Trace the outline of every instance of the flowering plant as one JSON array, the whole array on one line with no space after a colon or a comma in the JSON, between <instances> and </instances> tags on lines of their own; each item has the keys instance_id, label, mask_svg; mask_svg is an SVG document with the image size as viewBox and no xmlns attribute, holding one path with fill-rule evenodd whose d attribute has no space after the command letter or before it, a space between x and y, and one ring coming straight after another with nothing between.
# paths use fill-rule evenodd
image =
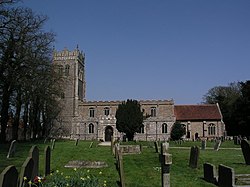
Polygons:
<instances>
[{"instance_id":1,"label":"flowering plant","mask_svg":"<svg viewBox=\"0 0 250 187\"><path fill-rule=\"evenodd\" d=\"M90 173L90 170L87 170L85 173L81 170L77 170L75 167L72 175L64 175L64 173L57 170L53 173L50 174L45 181L45 178L38 176L35 177L33 181L27 181L27 177L24 177L25 184L22 186L29 187L106 187L108 182L104 181L101 184L97 177ZM103 174L100 170L99 175Z\"/></svg>"}]
</instances>

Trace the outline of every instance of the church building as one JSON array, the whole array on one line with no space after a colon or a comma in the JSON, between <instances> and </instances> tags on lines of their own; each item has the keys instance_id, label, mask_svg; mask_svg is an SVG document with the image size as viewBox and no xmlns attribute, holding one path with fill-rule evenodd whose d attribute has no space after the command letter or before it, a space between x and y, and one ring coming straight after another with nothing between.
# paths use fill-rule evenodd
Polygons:
<instances>
[{"instance_id":1,"label":"church building","mask_svg":"<svg viewBox=\"0 0 250 187\"><path fill-rule=\"evenodd\" d=\"M61 51L54 51L53 56L53 64L56 69L63 78L61 98L62 110L59 117L58 124L63 129L62 136L72 139L78 138L84 140L95 140L110 141L112 136L116 138L123 138L124 134L120 132L116 129L116 120L115 116L118 105L123 101L87 101L86 96L85 65L85 54L78 49L71 51L65 49ZM172 127L175 122L179 121L186 126L186 134L184 138L188 139L207 138L214 138L223 136L225 132L225 126L220 109L218 104L204 105L175 105L173 99L165 100L139 100L143 113L151 115L143 121L143 126L138 133L135 134L135 139L144 141L169 140Z\"/></svg>"}]
</instances>

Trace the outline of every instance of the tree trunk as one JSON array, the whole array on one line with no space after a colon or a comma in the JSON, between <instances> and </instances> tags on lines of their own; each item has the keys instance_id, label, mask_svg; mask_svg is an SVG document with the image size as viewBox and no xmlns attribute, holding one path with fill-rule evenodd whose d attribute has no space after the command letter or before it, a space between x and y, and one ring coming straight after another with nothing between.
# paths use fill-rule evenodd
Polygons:
<instances>
[{"instance_id":1,"label":"tree trunk","mask_svg":"<svg viewBox=\"0 0 250 187\"><path fill-rule=\"evenodd\" d=\"M22 103L21 98L21 92L19 92L17 93L16 104L16 111L14 119L14 122L12 128L12 138L13 140L17 140L18 138L18 129L20 118L21 107Z\"/></svg>"},{"instance_id":2,"label":"tree trunk","mask_svg":"<svg viewBox=\"0 0 250 187\"><path fill-rule=\"evenodd\" d=\"M9 104L10 96L9 86L8 84L4 86L2 100L1 118L1 129L0 138L0 142L5 142L6 140L6 129L9 116L8 115Z\"/></svg>"}]
</instances>

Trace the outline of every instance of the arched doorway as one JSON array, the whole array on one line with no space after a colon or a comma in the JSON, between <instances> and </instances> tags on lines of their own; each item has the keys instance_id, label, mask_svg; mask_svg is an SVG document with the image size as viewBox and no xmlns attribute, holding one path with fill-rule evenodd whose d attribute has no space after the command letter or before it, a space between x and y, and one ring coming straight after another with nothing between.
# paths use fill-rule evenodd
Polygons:
<instances>
[{"instance_id":1,"label":"arched doorway","mask_svg":"<svg viewBox=\"0 0 250 187\"><path fill-rule=\"evenodd\" d=\"M195 133L195 139L196 141L199 137L199 134L197 133Z\"/></svg>"},{"instance_id":2,"label":"arched doorway","mask_svg":"<svg viewBox=\"0 0 250 187\"><path fill-rule=\"evenodd\" d=\"M111 136L113 136L113 128L111 126L107 126L105 129L105 141L111 141Z\"/></svg>"}]
</instances>

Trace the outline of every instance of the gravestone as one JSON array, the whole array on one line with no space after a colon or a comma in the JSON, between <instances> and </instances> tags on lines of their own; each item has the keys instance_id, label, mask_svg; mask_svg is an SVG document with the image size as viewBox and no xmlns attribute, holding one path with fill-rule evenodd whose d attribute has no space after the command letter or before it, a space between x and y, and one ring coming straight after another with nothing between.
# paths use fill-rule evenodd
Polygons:
<instances>
[{"instance_id":1,"label":"gravestone","mask_svg":"<svg viewBox=\"0 0 250 187\"><path fill-rule=\"evenodd\" d=\"M214 165L209 163L205 163L203 164L204 176L204 180L206 180L208 182L215 184L217 184L216 173L216 169Z\"/></svg>"},{"instance_id":2,"label":"gravestone","mask_svg":"<svg viewBox=\"0 0 250 187\"><path fill-rule=\"evenodd\" d=\"M192 146L190 152L189 167L193 168L197 168L198 167L198 163L200 150L198 146Z\"/></svg>"},{"instance_id":3,"label":"gravestone","mask_svg":"<svg viewBox=\"0 0 250 187\"><path fill-rule=\"evenodd\" d=\"M92 148L93 146L93 142L91 142L89 146L89 148Z\"/></svg>"},{"instance_id":4,"label":"gravestone","mask_svg":"<svg viewBox=\"0 0 250 187\"><path fill-rule=\"evenodd\" d=\"M11 143L10 147L9 148L8 155L7 153L7 158L9 158L14 157L16 150L16 144L17 144L16 140L13 140Z\"/></svg>"},{"instance_id":5,"label":"gravestone","mask_svg":"<svg viewBox=\"0 0 250 187\"><path fill-rule=\"evenodd\" d=\"M44 161L45 161L44 165L45 163L44 168L44 175L46 176L50 174L50 164L51 154L51 150L49 146L46 146L44 152L45 158Z\"/></svg>"},{"instance_id":6,"label":"gravestone","mask_svg":"<svg viewBox=\"0 0 250 187\"><path fill-rule=\"evenodd\" d=\"M34 162L34 165L32 175L32 179L36 177L34 176L38 176L39 166L39 150L37 146L35 145L33 146L32 146L29 152L29 157L33 157L32 158Z\"/></svg>"},{"instance_id":7,"label":"gravestone","mask_svg":"<svg viewBox=\"0 0 250 187\"><path fill-rule=\"evenodd\" d=\"M161 143L161 151L159 155L159 161L161 164L163 160L163 156L167 154L168 152L169 147L169 143L167 142L163 142L165 143Z\"/></svg>"},{"instance_id":8,"label":"gravestone","mask_svg":"<svg viewBox=\"0 0 250 187\"><path fill-rule=\"evenodd\" d=\"M6 167L2 172L0 175L0 186L3 187L17 187L18 178L18 174L17 170L15 166L11 165L11 166Z\"/></svg>"},{"instance_id":9,"label":"gravestone","mask_svg":"<svg viewBox=\"0 0 250 187\"><path fill-rule=\"evenodd\" d=\"M55 139L53 139L52 142L51 148L52 150L55 149Z\"/></svg>"},{"instance_id":10,"label":"gravestone","mask_svg":"<svg viewBox=\"0 0 250 187\"><path fill-rule=\"evenodd\" d=\"M162 187L170 187L170 166L172 163L172 155L167 153L163 153L165 154L161 155L162 160L161 165L161 175L162 183Z\"/></svg>"},{"instance_id":11,"label":"gravestone","mask_svg":"<svg viewBox=\"0 0 250 187\"><path fill-rule=\"evenodd\" d=\"M218 186L221 187L235 187L235 177L234 170L232 168L225 166L221 164L220 163L218 170Z\"/></svg>"},{"instance_id":12,"label":"gravestone","mask_svg":"<svg viewBox=\"0 0 250 187\"><path fill-rule=\"evenodd\" d=\"M79 141L78 137L75 141L75 146L77 146L79 142Z\"/></svg>"},{"instance_id":13,"label":"gravestone","mask_svg":"<svg viewBox=\"0 0 250 187\"><path fill-rule=\"evenodd\" d=\"M121 152L118 152L118 169L120 170L118 170L120 178L120 185L121 187L125 187L125 179L124 174L123 161L123 157Z\"/></svg>"},{"instance_id":14,"label":"gravestone","mask_svg":"<svg viewBox=\"0 0 250 187\"><path fill-rule=\"evenodd\" d=\"M217 140L215 143L214 148L215 151L218 151L220 147L221 143L221 140Z\"/></svg>"},{"instance_id":15,"label":"gravestone","mask_svg":"<svg viewBox=\"0 0 250 187\"><path fill-rule=\"evenodd\" d=\"M34 164L34 162L32 158L31 157L27 157L27 158L23 164L21 168L19 179L19 187L23 187L25 182L24 179L25 176L27 179L27 181L33 180L32 175Z\"/></svg>"},{"instance_id":16,"label":"gravestone","mask_svg":"<svg viewBox=\"0 0 250 187\"><path fill-rule=\"evenodd\" d=\"M159 146L157 141L154 142L155 148L156 153L159 153Z\"/></svg>"},{"instance_id":17,"label":"gravestone","mask_svg":"<svg viewBox=\"0 0 250 187\"><path fill-rule=\"evenodd\" d=\"M241 142L241 148L245 161L246 165L250 165L250 146L248 142L246 141L248 140L242 139Z\"/></svg>"},{"instance_id":18,"label":"gravestone","mask_svg":"<svg viewBox=\"0 0 250 187\"><path fill-rule=\"evenodd\" d=\"M204 138L201 143L201 149L204 150L206 149L206 140Z\"/></svg>"}]
</instances>

